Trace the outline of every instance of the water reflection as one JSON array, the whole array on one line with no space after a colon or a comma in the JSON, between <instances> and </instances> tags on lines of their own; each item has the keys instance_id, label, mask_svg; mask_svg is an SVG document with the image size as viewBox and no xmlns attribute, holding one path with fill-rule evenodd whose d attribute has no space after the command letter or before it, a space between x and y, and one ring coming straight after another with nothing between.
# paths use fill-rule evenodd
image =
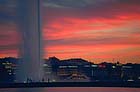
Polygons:
<instances>
[{"instance_id":1,"label":"water reflection","mask_svg":"<svg viewBox=\"0 0 140 92\"><path fill-rule=\"evenodd\" d=\"M10 88L12 89L0 89L0 92L47 92L43 90L44 89L38 88L17 88L19 89L15 88Z\"/></svg>"},{"instance_id":2,"label":"water reflection","mask_svg":"<svg viewBox=\"0 0 140 92\"><path fill-rule=\"evenodd\" d=\"M66 88L62 87L61 88L59 87L60 88L56 87L54 88L22 88L14 89L16 88L8 89L0 89L0 92L79 92L77 91L82 92L87 92L88 89L88 92L140 92L140 88L111 88L97 87L64 87Z\"/></svg>"}]
</instances>

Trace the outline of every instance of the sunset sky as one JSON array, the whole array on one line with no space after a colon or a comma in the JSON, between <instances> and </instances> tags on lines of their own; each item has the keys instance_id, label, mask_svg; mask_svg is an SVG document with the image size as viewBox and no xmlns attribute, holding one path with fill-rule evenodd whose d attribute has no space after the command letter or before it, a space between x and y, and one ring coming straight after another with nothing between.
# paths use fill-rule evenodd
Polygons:
<instances>
[{"instance_id":1,"label":"sunset sky","mask_svg":"<svg viewBox=\"0 0 140 92\"><path fill-rule=\"evenodd\" d=\"M43 17L45 21L44 22L43 29L45 41L45 52L46 50L45 56L55 56L62 59L69 58L74 58L78 57L80 58L84 58L91 61L94 61L94 59L98 58L106 60L107 59L113 59L113 58L117 59L121 58L121 59L125 58L134 59L135 57L135 62L140 62L139 60L137 60L140 56L140 0L45 0L44 7L44 13L45 13Z\"/></svg>"},{"instance_id":2,"label":"sunset sky","mask_svg":"<svg viewBox=\"0 0 140 92\"><path fill-rule=\"evenodd\" d=\"M74 58L82 58L93 62L108 61L113 61L114 59L119 60L124 63L127 62L140 63L140 0L43 0L42 17L43 15L43 31L44 57L47 58L53 56L55 56L61 59ZM19 41L16 39L19 37L17 31L18 30L15 21L13 23L14 17L3 16L0 16L0 20L5 22L0 23L0 57L11 56L18 56L18 51L17 47ZM6 14L8 13L0 10L2 13ZM11 7L13 6L8 6Z\"/></svg>"}]
</instances>

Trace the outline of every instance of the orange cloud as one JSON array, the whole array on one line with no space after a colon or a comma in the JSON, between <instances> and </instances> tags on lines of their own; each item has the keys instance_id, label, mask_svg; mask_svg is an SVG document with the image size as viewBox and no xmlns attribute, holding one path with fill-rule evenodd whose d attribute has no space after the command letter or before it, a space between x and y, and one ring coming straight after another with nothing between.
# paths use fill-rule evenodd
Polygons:
<instances>
[{"instance_id":1,"label":"orange cloud","mask_svg":"<svg viewBox=\"0 0 140 92\"><path fill-rule=\"evenodd\" d=\"M138 56L139 53L140 55L140 35L140 30L139 32L140 26L140 18L140 14L130 13L122 13L112 18L96 17L86 18L88 19L73 17L64 17L59 18L55 21L53 22L52 20L51 24L45 26L43 30L47 34L44 34L45 42L46 42L45 53L47 54L43 55L47 57L54 56L55 56L62 59L68 58L72 58L77 57L84 58L89 60L93 60L95 58L118 58Z\"/></svg>"}]
</instances>

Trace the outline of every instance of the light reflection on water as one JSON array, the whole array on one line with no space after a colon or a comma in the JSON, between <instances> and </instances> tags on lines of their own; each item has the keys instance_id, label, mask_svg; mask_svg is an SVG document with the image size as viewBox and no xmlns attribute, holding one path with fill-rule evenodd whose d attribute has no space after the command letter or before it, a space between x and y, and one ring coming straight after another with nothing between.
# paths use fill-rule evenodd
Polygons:
<instances>
[{"instance_id":1,"label":"light reflection on water","mask_svg":"<svg viewBox=\"0 0 140 92\"><path fill-rule=\"evenodd\" d=\"M111 88L97 87L54 87L52 88L14 88L4 89L0 89L0 92L140 92L140 88Z\"/></svg>"}]
</instances>

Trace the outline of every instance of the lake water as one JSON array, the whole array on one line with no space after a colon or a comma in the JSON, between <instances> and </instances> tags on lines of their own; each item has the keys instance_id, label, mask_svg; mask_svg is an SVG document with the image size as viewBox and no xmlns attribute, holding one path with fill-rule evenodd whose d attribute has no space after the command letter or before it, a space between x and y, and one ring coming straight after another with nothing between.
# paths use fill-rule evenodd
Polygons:
<instances>
[{"instance_id":1,"label":"lake water","mask_svg":"<svg viewBox=\"0 0 140 92\"><path fill-rule=\"evenodd\" d=\"M0 89L0 92L140 92L140 88L109 88L105 87L107 88L103 87L54 87L50 88L14 88Z\"/></svg>"}]
</instances>

